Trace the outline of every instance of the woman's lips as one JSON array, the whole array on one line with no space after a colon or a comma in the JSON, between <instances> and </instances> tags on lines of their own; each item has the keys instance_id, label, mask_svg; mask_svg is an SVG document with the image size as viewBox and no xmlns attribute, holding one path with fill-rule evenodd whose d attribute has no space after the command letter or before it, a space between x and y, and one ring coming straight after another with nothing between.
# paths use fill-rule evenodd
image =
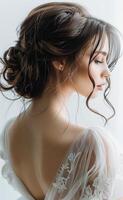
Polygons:
<instances>
[{"instance_id":1,"label":"woman's lips","mask_svg":"<svg viewBox=\"0 0 123 200\"><path fill-rule=\"evenodd\" d=\"M97 89L99 90L103 90L105 85L106 84L100 84L102 85L97 85Z\"/></svg>"}]
</instances>

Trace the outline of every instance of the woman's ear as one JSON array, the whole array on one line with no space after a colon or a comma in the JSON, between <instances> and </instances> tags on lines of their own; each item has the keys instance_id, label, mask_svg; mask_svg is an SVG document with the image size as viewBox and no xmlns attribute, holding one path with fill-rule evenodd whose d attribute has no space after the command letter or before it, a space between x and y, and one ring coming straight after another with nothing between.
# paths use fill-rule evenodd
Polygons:
<instances>
[{"instance_id":1,"label":"woman's ear","mask_svg":"<svg viewBox=\"0 0 123 200\"><path fill-rule=\"evenodd\" d=\"M66 63L64 59L60 60L53 60L52 63L54 67L58 70L63 71L65 66L65 62Z\"/></svg>"}]
</instances>

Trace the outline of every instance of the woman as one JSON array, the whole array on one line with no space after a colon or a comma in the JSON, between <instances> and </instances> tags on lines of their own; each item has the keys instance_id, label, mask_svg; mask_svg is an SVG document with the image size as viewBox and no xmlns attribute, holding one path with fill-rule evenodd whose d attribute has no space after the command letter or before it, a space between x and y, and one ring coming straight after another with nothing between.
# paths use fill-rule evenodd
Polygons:
<instances>
[{"instance_id":1,"label":"woman","mask_svg":"<svg viewBox=\"0 0 123 200\"><path fill-rule=\"evenodd\" d=\"M89 99L96 97L97 93L105 88L105 100L107 100L106 93L110 86L110 76L113 68L117 62L120 55L120 41L117 30L111 25L103 21L91 16L85 8L75 3L59 2L52 2L38 6L31 11L20 26L19 37L15 45L7 50L1 60L4 67L1 73L11 87L5 87L1 82L1 90L9 90L14 89L19 96L31 100L30 106L15 119L8 121L2 133L1 144L1 157L7 161L2 170L3 176L7 178L8 182L21 192L22 196L21 199L42 200L40 199L51 200L73 200L98 199L102 200L107 199L113 199L113 188L116 176L118 164L118 159L114 161L118 156L116 144L106 130L100 127L91 127L89 128L71 123L65 119L66 111L65 105L72 93L76 91L79 94L87 98L86 103L89 109L93 111L88 105Z\"/></svg>"}]
</instances>

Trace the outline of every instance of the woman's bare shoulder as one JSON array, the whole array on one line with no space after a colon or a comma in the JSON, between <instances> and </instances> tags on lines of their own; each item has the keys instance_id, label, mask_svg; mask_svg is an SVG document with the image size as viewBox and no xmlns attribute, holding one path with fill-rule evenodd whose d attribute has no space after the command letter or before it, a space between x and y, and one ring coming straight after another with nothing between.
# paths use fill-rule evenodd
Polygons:
<instances>
[{"instance_id":1,"label":"woman's bare shoulder","mask_svg":"<svg viewBox=\"0 0 123 200\"><path fill-rule=\"evenodd\" d=\"M10 154L11 156L12 154L13 161L16 161L14 162L19 163L19 158L21 161L21 156L23 155L27 155L25 153L26 148L24 147L29 146L29 142L30 142L29 138L27 138L27 135L28 129L27 129L25 121L20 118L16 117L12 119L7 130L7 138Z\"/></svg>"}]
</instances>

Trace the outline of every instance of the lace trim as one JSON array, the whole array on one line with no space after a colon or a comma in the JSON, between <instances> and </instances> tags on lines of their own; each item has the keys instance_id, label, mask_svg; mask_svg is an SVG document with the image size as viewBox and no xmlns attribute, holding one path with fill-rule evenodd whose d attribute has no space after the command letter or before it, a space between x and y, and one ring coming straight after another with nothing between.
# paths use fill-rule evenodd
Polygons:
<instances>
[{"instance_id":1,"label":"lace trim","mask_svg":"<svg viewBox=\"0 0 123 200\"><path fill-rule=\"evenodd\" d=\"M103 174L103 175L96 177L92 185L87 185L84 191L84 195L82 192L81 196L82 200L87 200L89 197L89 200L106 200L111 196L112 186L114 178L110 178ZM70 174L74 166L75 159L76 159L81 152L80 152L76 154L72 152L71 152L68 157L67 162L63 163L57 174L55 181L53 184L53 186L57 189L58 193L62 192L67 189L66 184L69 178L70 178ZM64 176L65 173L65 178ZM92 189L93 187L93 191Z\"/></svg>"},{"instance_id":2,"label":"lace trim","mask_svg":"<svg viewBox=\"0 0 123 200\"><path fill-rule=\"evenodd\" d=\"M66 188L67 190L66 184L69 178L70 178L70 174L73 168L74 163L76 158L77 158L80 153L80 152L76 154L72 152L68 155L67 160L67 162L63 163L57 173L55 181L52 185L56 188L57 188L58 192L58 193L64 191ZM64 176L65 173L65 178Z\"/></svg>"},{"instance_id":3,"label":"lace trim","mask_svg":"<svg viewBox=\"0 0 123 200\"><path fill-rule=\"evenodd\" d=\"M96 177L92 185L91 186L89 185L85 188L84 195L81 196L83 197L82 200L87 200L89 197L89 200L96 200L94 199L103 200L101 199L106 200L111 196L112 187L113 179L111 178L107 178L107 176L103 174L104 175ZM93 190L91 189L92 187L93 189Z\"/></svg>"}]
</instances>

